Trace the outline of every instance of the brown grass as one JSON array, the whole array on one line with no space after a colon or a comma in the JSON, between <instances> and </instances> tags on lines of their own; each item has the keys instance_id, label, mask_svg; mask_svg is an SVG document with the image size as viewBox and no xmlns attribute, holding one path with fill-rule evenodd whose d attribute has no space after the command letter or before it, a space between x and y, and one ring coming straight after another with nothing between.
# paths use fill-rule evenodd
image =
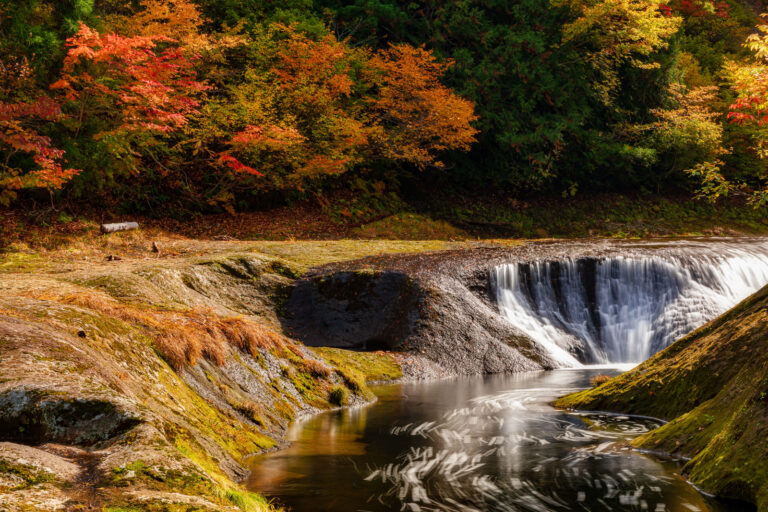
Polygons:
<instances>
[{"instance_id":1,"label":"brown grass","mask_svg":"<svg viewBox=\"0 0 768 512\"><path fill-rule=\"evenodd\" d=\"M252 401L246 401L244 402L237 402L230 404L235 410L257 424L264 426L264 421L262 417L264 410L260 405Z\"/></svg>"},{"instance_id":2,"label":"brown grass","mask_svg":"<svg viewBox=\"0 0 768 512\"><path fill-rule=\"evenodd\" d=\"M304 361L304 366L308 373L312 376L316 378L327 378L331 375L331 370L326 365L319 361L312 359L308 359Z\"/></svg>"},{"instance_id":3,"label":"brown grass","mask_svg":"<svg viewBox=\"0 0 768 512\"><path fill-rule=\"evenodd\" d=\"M277 333L251 321L246 320L238 317L219 319L218 327L229 341L229 342L240 350L249 353L255 357L261 348L265 350L282 348L284 344L284 338Z\"/></svg>"},{"instance_id":4,"label":"brown grass","mask_svg":"<svg viewBox=\"0 0 768 512\"><path fill-rule=\"evenodd\" d=\"M52 300L85 308L125 322L146 327L154 338L155 348L175 370L194 365L203 358L219 366L225 365L227 345L231 346L256 358L261 350L273 350L284 356L289 350L303 361L305 357L295 342L253 321L240 317L222 318L206 308L183 312L146 309L124 304L106 295L78 293L64 296L36 295L38 299ZM310 373L325 376L330 375L330 370L314 360L308 367Z\"/></svg>"},{"instance_id":5,"label":"brown grass","mask_svg":"<svg viewBox=\"0 0 768 512\"><path fill-rule=\"evenodd\" d=\"M609 381L612 377L603 374L592 377L590 380L590 382L593 387L597 387Z\"/></svg>"},{"instance_id":6,"label":"brown grass","mask_svg":"<svg viewBox=\"0 0 768 512\"><path fill-rule=\"evenodd\" d=\"M186 366L195 365L200 356L222 367L226 361L226 346L230 345L257 358L261 350L276 350L283 354L287 349L304 359L303 355L294 342L269 329L253 321L238 317L222 318L207 310L194 310L188 313L178 314L179 322L171 328L164 331L157 339L157 348L176 370Z\"/></svg>"}]
</instances>

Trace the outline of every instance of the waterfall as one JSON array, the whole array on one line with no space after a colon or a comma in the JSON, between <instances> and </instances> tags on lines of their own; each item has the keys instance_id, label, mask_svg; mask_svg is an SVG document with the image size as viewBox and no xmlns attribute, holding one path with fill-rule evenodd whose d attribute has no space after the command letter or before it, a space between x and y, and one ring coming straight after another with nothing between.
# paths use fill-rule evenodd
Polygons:
<instances>
[{"instance_id":1,"label":"waterfall","mask_svg":"<svg viewBox=\"0 0 768 512\"><path fill-rule=\"evenodd\" d=\"M733 244L714 244L714 248L699 247L695 250L597 258L569 259L500 265L491 271L491 283L501 313L512 323L538 343L562 366L577 366L581 363L633 363L642 361L703 324L721 314L768 283L768 243L744 246Z\"/></svg>"}]
</instances>

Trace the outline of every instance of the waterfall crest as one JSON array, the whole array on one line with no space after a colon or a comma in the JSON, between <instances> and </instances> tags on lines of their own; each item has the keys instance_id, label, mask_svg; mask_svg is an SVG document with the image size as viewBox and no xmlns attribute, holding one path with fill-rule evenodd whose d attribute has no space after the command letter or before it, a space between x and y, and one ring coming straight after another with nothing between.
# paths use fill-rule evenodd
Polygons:
<instances>
[{"instance_id":1,"label":"waterfall crest","mask_svg":"<svg viewBox=\"0 0 768 512\"><path fill-rule=\"evenodd\" d=\"M747 247L727 246L711 251L701 250L692 252L557 260L500 265L491 271L491 283L501 313L512 323L545 348L554 359L564 366L577 366L581 363L635 363L644 360L686 334L726 311L768 283L768 244Z\"/></svg>"}]
</instances>

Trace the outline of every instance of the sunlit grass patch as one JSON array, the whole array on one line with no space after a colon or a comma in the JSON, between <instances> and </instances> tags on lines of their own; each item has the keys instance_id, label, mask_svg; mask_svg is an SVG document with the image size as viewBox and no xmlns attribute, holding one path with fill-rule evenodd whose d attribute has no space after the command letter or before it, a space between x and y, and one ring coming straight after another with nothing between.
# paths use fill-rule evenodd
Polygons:
<instances>
[{"instance_id":1,"label":"sunlit grass patch","mask_svg":"<svg viewBox=\"0 0 768 512\"><path fill-rule=\"evenodd\" d=\"M412 213L399 213L364 225L352 231L357 236L374 239L411 240L459 240L468 238L468 234L461 229L457 228L444 220L435 220L423 215Z\"/></svg>"}]
</instances>

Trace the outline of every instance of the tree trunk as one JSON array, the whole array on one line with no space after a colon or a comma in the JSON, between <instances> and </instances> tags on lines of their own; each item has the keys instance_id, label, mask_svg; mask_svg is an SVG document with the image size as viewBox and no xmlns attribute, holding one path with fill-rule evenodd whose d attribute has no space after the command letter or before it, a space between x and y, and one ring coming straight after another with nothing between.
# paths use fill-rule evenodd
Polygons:
<instances>
[{"instance_id":1,"label":"tree trunk","mask_svg":"<svg viewBox=\"0 0 768 512\"><path fill-rule=\"evenodd\" d=\"M139 224L136 222L123 222L123 223L101 224L101 232L106 234L107 233L137 229L139 228Z\"/></svg>"}]
</instances>

